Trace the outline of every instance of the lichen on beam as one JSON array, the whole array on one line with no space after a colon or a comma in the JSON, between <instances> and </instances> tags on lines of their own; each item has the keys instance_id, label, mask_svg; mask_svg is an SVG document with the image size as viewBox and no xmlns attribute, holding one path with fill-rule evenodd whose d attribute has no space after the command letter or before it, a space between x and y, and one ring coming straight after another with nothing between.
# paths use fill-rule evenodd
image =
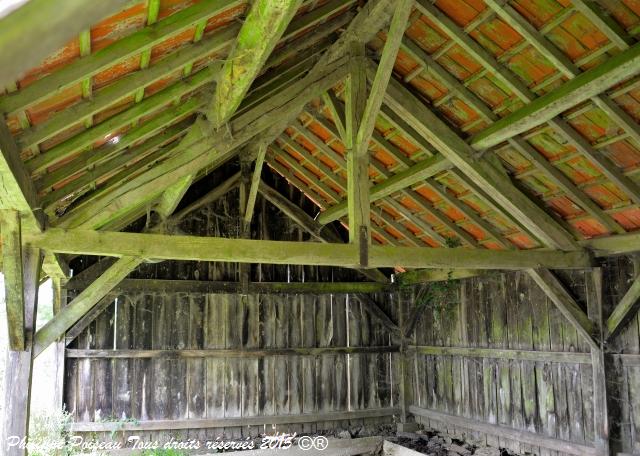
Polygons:
<instances>
[{"instance_id":1,"label":"lichen on beam","mask_svg":"<svg viewBox=\"0 0 640 456\"><path fill-rule=\"evenodd\" d=\"M234 46L223 67L212 102L207 112L207 117L213 124L215 128L220 127L234 114L256 77L262 69L269 56L280 39L301 3L301 0L256 0L252 5L244 23L239 32Z\"/></svg>"}]
</instances>

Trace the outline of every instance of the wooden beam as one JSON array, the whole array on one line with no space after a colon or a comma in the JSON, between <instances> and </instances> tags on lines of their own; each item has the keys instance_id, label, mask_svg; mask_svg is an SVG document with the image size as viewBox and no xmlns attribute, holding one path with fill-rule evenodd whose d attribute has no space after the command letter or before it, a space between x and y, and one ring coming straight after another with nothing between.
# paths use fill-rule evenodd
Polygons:
<instances>
[{"instance_id":1,"label":"wooden beam","mask_svg":"<svg viewBox=\"0 0 640 456\"><path fill-rule=\"evenodd\" d=\"M171 216L195 179L193 175L188 176L185 176L164 190L162 194L155 204L153 210L160 215L163 220L165 220Z\"/></svg>"},{"instance_id":2,"label":"wooden beam","mask_svg":"<svg viewBox=\"0 0 640 456\"><path fill-rule=\"evenodd\" d=\"M384 310L380 306L370 295L363 293L356 293L355 296L363 305L368 314L375 320L384 326L392 335L402 337L400 327L394 322L390 318Z\"/></svg>"},{"instance_id":3,"label":"wooden beam","mask_svg":"<svg viewBox=\"0 0 640 456\"><path fill-rule=\"evenodd\" d=\"M108 16L117 12L126 5L127 0L117 0L97 3L88 0L59 3L53 3L47 0L33 0L24 4L4 18L0 19L0 29L2 33L0 40L0 47L3 51L0 60L0 87L4 87L14 82L24 75L30 69L34 68L46 58L64 46L83 30L88 28ZM25 31L35 31L39 33L25 33ZM41 39L43 35L47 36L46 40Z\"/></svg>"},{"instance_id":4,"label":"wooden beam","mask_svg":"<svg viewBox=\"0 0 640 456\"><path fill-rule=\"evenodd\" d=\"M580 241L580 244L585 248L591 250L596 257L601 257L626 254L640 251L640 233L630 233L622 235L608 236L589 239Z\"/></svg>"},{"instance_id":5,"label":"wooden beam","mask_svg":"<svg viewBox=\"0 0 640 456\"><path fill-rule=\"evenodd\" d=\"M390 290L390 284L379 282L250 282L248 292L259 294L334 294L357 293L374 293ZM221 293L230 294L237 293L241 284L237 282L192 280L131 279L125 279L113 289L113 293L132 293L136 292L157 293L169 293L186 292L206 294L213 293ZM82 290L91 284L90 280L76 281L73 290Z\"/></svg>"},{"instance_id":6,"label":"wooden beam","mask_svg":"<svg viewBox=\"0 0 640 456\"><path fill-rule=\"evenodd\" d=\"M541 268L527 270L530 276L545 293L563 315L572 325L584 340L595 350L601 349L594 339L594 325L577 303L551 271Z\"/></svg>"},{"instance_id":7,"label":"wooden beam","mask_svg":"<svg viewBox=\"0 0 640 456\"><path fill-rule=\"evenodd\" d=\"M481 149L489 148L498 144L505 140L532 129L550 120L571 108L598 95L604 91L637 74L640 70L640 45L636 44L628 49L612 57L602 64L584 72L559 87L532 101L527 105L499 120L473 137L470 142L472 146Z\"/></svg>"},{"instance_id":8,"label":"wooden beam","mask_svg":"<svg viewBox=\"0 0 640 456\"><path fill-rule=\"evenodd\" d=\"M24 246L21 257L22 263L24 307L24 351L7 350L5 369L4 402L3 411L2 442L3 454L10 456L26 456L26 449L17 445L9 446L8 438L16 436L19 440L28 439L30 411L33 360L35 356L33 349L37 310L38 290L42 261L42 254L40 250Z\"/></svg>"},{"instance_id":9,"label":"wooden beam","mask_svg":"<svg viewBox=\"0 0 640 456\"><path fill-rule=\"evenodd\" d=\"M485 274L485 271L470 269L444 269L442 270L426 269L405 272L397 275L397 282L403 285L409 285L425 283L446 281L453 280L457 280L474 277Z\"/></svg>"},{"instance_id":10,"label":"wooden beam","mask_svg":"<svg viewBox=\"0 0 640 456\"><path fill-rule=\"evenodd\" d=\"M0 227L2 251L2 271L4 275L4 294L6 309L9 349L15 351L25 350L25 298L24 294L25 286L23 272L23 267L20 214L14 210L1 210L0 215Z\"/></svg>"},{"instance_id":11,"label":"wooden beam","mask_svg":"<svg viewBox=\"0 0 640 456\"><path fill-rule=\"evenodd\" d=\"M262 69L267 59L280 39L301 3L301 0L256 0L251 6L237 37L236 42L222 69L212 101L207 111L207 117L213 124L214 128L218 128L231 118L239 106L257 75Z\"/></svg>"},{"instance_id":12,"label":"wooden beam","mask_svg":"<svg viewBox=\"0 0 640 456\"><path fill-rule=\"evenodd\" d=\"M426 409L415 406L410 406L410 412L417 416L432 420L438 421L446 425L467 429L493 436L497 436L534 446L561 452L567 454L572 454L578 456L600 456L596 448L587 445L575 443L564 440L542 436L541 434L494 424L490 424L471 419L431 410Z\"/></svg>"},{"instance_id":13,"label":"wooden beam","mask_svg":"<svg viewBox=\"0 0 640 456\"><path fill-rule=\"evenodd\" d=\"M274 189L261 180L258 189L261 195L268 201L280 210L309 233L312 237L321 242L327 243L331 242L336 243L341 243L342 241L339 237L322 225L317 222L303 210Z\"/></svg>"},{"instance_id":14,"label":"wooden beam","mask_svg":"<svg viewBox=\"0 0 640 456\"><path fill-rule=\"evenodd\" d=\"M345 132L345 142L347 161L347 205L349 228L349 242L359 245L361 266L368 266L368 246L370 242L371 226L370 221L369 174L369 161L368 142L364 145L358 143L358 134L364 118L365 109L367 104L367 92L365 50L365 43L354 42L350 44L349 65L349 76L345 85L345 115L346 119Z\"/></svg>"},{"instance_id":15,"label":"wooden beam","mask_svg":"<svg viewBox=\"0 0 640 456\"><path fill-rule=\"evenodd\" d=\"M70 303L40 329L36 332L35 336L33 353L35 358L41 353L52 343L63 335L66 330L70 328L99 302L109 292L134 269L143 262L140 258L124 257L119 260L82 292Z\"/></svg>"},{"instance_id":16,"label":"wooden beam","mask_svg":"<svg viewBox=\"0 0 640 456\"><path fill-rule=\"evenodd\" d=\"M5 122L0 122L0 186L3 190L0 194L0 208L18 211L21 215L21 231L26 232L40 232L44 226L44 217L42 212L35 209L40 207L34 186L25 169L17 146L11 135ZM47 255L44 267L45 273L51 277L65 277L69 275L68 266L60 259L54 256Z\"/></svg>"},{"instance_id":17,"label":"wooden beam","mask_svg":"<svg viewBox=\"0 0 640 456\"><path fill-rule=\"evenodd\" d=\"M346 141L346 116L344 107L337 98L334 92L330 88L322 97L323 101L331 113L331 116L340 138L344 144Z\"/></svg>"},{"instance_id":18,"label":"wooden beam","mask_svg":"<svg viewBox=\"0 0 640 456\"><path fill-rule=\"evenodd\" d=\"M591 353L565 352L536 351L528 350L508 350L488 348L434 346L410 345L409 349L419 354L433 356L448 356L476 358L499 359L522 361L549 362L557 363L578 364L591 364L592 360Z\"/></svg>"},{"instance_id":19,"label":"wooden beam","mask_svg":"<svg viewBox=\"0 0 640 456\"><path fill-rule=\"evenodd\" d=\"M358 265L359 251L358 246L347 244L322 244L310 242L273 241L187 236L174 236L146 233L111 232L84 230L65 230L52 228L41 234L30 234L23 237L24 241L36 246L60 253L128 257L157 260L162 259L282 264L319 265L354 267ZM382 246L371 246L370 257L370 267L444 268L513 269L527 269L535 267L546 267L554 269L591 267L591 257L583 251L565 252L544 250L510 251L476 250L461 248L417 248Z\"/></svg>"},{"instance_id":20,"label":"wooden beam","mask_svg":"<svg viewBox=\"0 0 640 456\"><path fill-rule=\"evenodd\" d=\"M610 456L608 399L607 386L607 368L605 362L605 326L603 320L603 293L602 268L597 267L586 273L587 314L594 326L594 335L598 348L591 347L593 382L593 407L594 443L596 448L602 456Z\"/></svg>"},{"instance_id":21,"label":"wooden beam","mask_svg":"<svg viewBox=\"0 0 640 456\"><path fill-rule=\"evenodd\" d=\"M370 192L370 201L372 202L391 195L408 187L451 168L451 163L441 155L437 155L421 161L409 168L396 174L384 181L371 187ZM347 201L343 201L322 212L318 218L318 222L322 224L326 224L339 219L348 213Z\"/></svg>"},{"instance_id":22,"label":"wooden beam","mask_svg":"<svg viewBox=\"0 0 640 456\"><path fill-rule=\"evenodd\" d=\"M74 340L108 307L113 304L116 297L115 294L108 293L92 308L65 332L64 336L65 340L64 342L65 346L70 344ZM117 292L117 288L113 290ZM86 285L89 286L90 282Z\"/></svg>"},{"instance_id":23,"label":"wooden beam","mask_svg":"<svg viewBox=\"0 0 640 456\"><path fill-rule=\"evenodd\" d=\"M116 350L100 349L66 349L67 358L84 359L182 359L221 358L244 359L259 358L277 356L321 356L327 354L333 355L346 354L389 353L398 352L398 346L389 345L385 346L343 347L302 347L280 348L269 348L217 349L178 349L174 350L168 349L120 349Z\"/></svg>"},{"instance_id":24,"label":"wooden beam","mask_svg":"<svg viewBox=\"0 0 640 456\"><path fill-rule=\"evenodd\" d=\"M385 408L353 411L341 411L325 413L313 413L293 415L282 415L243 417L231 417L200 419L160 420L143 421L138 423L132 422L119 423L115 422L89 422L83 423L77 422L70 426L71 432L109 432L113 430L120 431L141 431L191 429L222 428L290 424L350 420L360 420L370 418L390 417L399 413L397 408ZM325 451L327 455L341 456L366 454L375 449L381 441L381 437L369 437L369 442L376 441L375 445L368 445L369 450L363 450L362 446L357 446L357 441L366 439L344 439L346 444L340 445L340 440L335 440L335 446L329 446ZM284 450L278 449L269 454L269 450L245 451L241 452L247 456L259 456L265 454L277 455ZM310 452L298 450L294 447L286 450L288 456L305 456ZM355 442L354 452L348 451ZM336 449L335 454L330 451Z\"/></svg>"},{"instance_id":25,"label":"wooden beam","mask_svg":"<svg viewBox=\"0 0 640 456\"><path fill-rule=\"evenodd\" d=\"M506 175L486 161L474 159L474 150L421 102L399 83L393 79L387 92L386 103L421 135L435 146L441 154L516 217L533 233L551 247L567 250L576 249L577 242L545 212L520 191L515 188Z\"/></svg>"},{"instance_id":26,"label":"wooden beam","mask_svg":"<svg viewBox=\"0 0 640 456\"><path fill-rule=\"evenodd\" d=\"M350 242L360 244L360 263L365 268L368 264L368 246L371 242L370 209L368 164L369 160L369 146L377 118L396 59L397 53L413 6L414 0L400 0L396 5L378 69L372 83L371 91L367 99L367 84L365 51L363 42L351 43L350 76L346 86L345 96L346 104L346 134L348 190L349 232Z\"/></svg>"},{"instance_id":27,"label":"wooden beam","mask_svg":"<svg viewBox=\"0 0 640 456\"><path fill-rule=\"evenodd\" d=\"M238 172L198 199L171 216L168 222L175 223L182 219L187 215L200 208L208 204L217 200L224 195L237 186L240 178L240 172Z\"/></svg>"},{"instance_id":28,"label":"wooden beam","mask_svg":"<svg viewBox=\"0 0 640 456\"><path fill-rule=\"evenodd\" d=\"M257 155L255 160L247 202L244 217L244 223L248 225L251 221L253 216L257 195L261 184L261 178L262 170L268 146L266 144L262 144L257 147Z\"/></svg>"},{"instance_id":29,"label":"wooden beam","mask_svg":"<svg viewBox=\"0 0 640 456\"><path fill-rule=\"evenodd\" d=\"M640 275L636 272L636 276L631 286L617 305L606 321L607 337L610 340L623 329L625 325L630 319L634 317L640 304Z\"/></svg>"}]
</instances>

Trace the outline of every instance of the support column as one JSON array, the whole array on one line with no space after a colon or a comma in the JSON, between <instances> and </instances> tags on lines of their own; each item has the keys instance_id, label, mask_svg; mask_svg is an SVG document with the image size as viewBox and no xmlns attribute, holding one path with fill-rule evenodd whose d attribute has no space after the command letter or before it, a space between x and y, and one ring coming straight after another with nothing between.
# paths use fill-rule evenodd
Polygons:
<instances>
[{"instance_id":1,"label":"support column","mask_svg":"<svg viewBox=\"0 0 640 456\"><path fill-rule=\"evenodd\" d=\"M61 411L63 406L64 382L65 352L65 336L63 335L55 344L55 355L54 364L55 370L54 383L54 404ZM53 298L53 311L55 317L67 303L67 298L66 279L56 278L52 278Z\"/></svg>"},{"instance_id":2,"label":"support column","mask_svg":"<svg viewBox=\"0 0 640 456\"><path fill-rule=\"evenodd\" d=\"M251 170L252 159L242 155L240 159L241 167L241 173L239 191L239 216L240 230L239 237L245 239L250 239L250 221L247 222L244 217L246 213L252 178L252 168ZM240 263L239 268L241 288L241 293L247 296L249 286L251 265L247 263Z\"/></svg>"},{"instance_id":3,"label":"support column","mask_svg":"<svg viewBox=\"0 0 640 456\"><path fill-rule=\"evenodd\" d=\"M599 347L591 346L593 378L594 443L599 455L606 456L610 455L609 436L609 426L607 396L606 371L604 348L604 331L602 309L602 268L594 268L591 272L587 272L587 296L588 316L594 325L594 337Z\"/></svg>"},{"instance_id":4,"label":"support column","mask_svg":"<svg viewBox=\"0 0 640 456\"><path fill-rule=\"evenodd\" d=\"M410 432L416 430L419 426L414 422L409 422L409 408L413 403L413 386L411 376L411 362L406 339L408 309L406 304L405 297L401 291L397 291L399 317L398 318L400 329L400 376L399 383L400 407L401 411L400 422L398 425L398 431Z\"/></svg>"},{"instance_id":5,"label":"support column","mask_svg":"<svg viewBox=\"0 0 640 456\"><path fill-rule=\"evenodd\" d=\"M26 442L29 426L29 418L33 361L33 347L37 309L37 299L39 279L43 258L42 251L36 248L26 247L21 250L22 276L22 290L24 302L24 350L7 350L5 375L4 422L1 444L6 456L21 456L26 455L26 449L20 447L20 442ZM12 284L5 283L5 288L7 291Z\"/></svg>"}]
</instances>

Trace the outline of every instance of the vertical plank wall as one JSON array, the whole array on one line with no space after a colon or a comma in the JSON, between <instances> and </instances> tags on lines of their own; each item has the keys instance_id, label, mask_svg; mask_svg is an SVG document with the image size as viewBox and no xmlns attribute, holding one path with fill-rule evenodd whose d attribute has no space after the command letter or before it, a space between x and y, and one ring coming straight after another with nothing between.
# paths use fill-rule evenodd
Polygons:
<instances>
[{"instance_id":1,"label":"vertical plank wall","mask_svg":"<svg viewBox=\"0 0 640 456\"><path fill-rule=\"evenodd\" d=\"M121 423L167 420L177 421L226 418L312 414L398 407L396 353L332 354L313 356L268 356L257 358L208 358L98 359L66 358L65 403L77 422L115 421ZM160 350L391 346L388 330L371 318L356 298L345 294L296 295L284 294L226 294L139 292L120 296L67 348L92 349L156 349ZM234 263L168 262L143 264L131 277L152 279L239 280L239 267ZM237 191L227 197L194 213L179 225L181 231L198 235L235 237L238 233ZM354 271L323 267L253 265L250 272L252 281L353 281L363 279ZM252 237L266 239L306 239L301 230L263 200L258 200ZM243 438L269 430L262 425L225 428L191 429L134 432L149 438L165 439L169 436L212 438L220 436ZM313 432L334 428L393 421L393 416L352 420L278 425L273 431ZM389 295L382 293L374 297L395 320L394 310Z\"/></svg>"},{"instance_id":2,"label":"vertical plank wall","mask_svg":"<svg viewBox=\"0 0 640 456\"><path fill-rule=\"evenodd\" d=\"M581 363L489 358L474 356L429 355L414 353L414 405L422 409L446 414L442 420L425 416L416 418L428 426L454 434L470 436L492 445L507 448L516 452L546 455L565 454L560 450L506 438L502 433L478 432L478 428L466 428L445 417L454 416L499 426L503 429L525 431L584 446L585 454L595 454L594 438L593 373L590 358L584 357ZM507 272L488 275L459 281L448 311L427 310L417 327L412 342L416 346L439 347L463 347L552 352L590 353L589 347L541 290L525 272ZM613 450L636 454L640 451L640 364L637 359L624 360L617 353L640 354L640 322L637 314L623 332L606 346L607 378L611 446ZM605 319L629 287L635 274L632 262L628 257L608 259L603 265L603 307ZM588 289L594 286L589 271L554 271L585 312L594 298ZM583 454L575 448L573 454Z\"/></svg>"}]
</instances>

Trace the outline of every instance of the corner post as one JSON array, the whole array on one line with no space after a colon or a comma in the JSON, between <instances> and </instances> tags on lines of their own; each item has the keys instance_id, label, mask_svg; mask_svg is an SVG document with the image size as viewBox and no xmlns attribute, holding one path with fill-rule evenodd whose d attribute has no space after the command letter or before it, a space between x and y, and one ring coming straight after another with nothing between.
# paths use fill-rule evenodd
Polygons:
<instances>
[{"instance_id":1,"label":"corner post","mask_svg":"<svg viewBox=\"0 0 640 456\"><path fill-rule=\"evenodd\" d=\"M11 374L5 377L4 422L1 444L6 456L26 456L26 448L21 444L26 443L28 438L33 360L33 346L36 326L37 300L39 281L43 259L42 250L26 246L21 248L22 279L24 306L24 350L18 350L8 349L6 356L6 372ZM5 288L9 287L5 283Z\"/></svg>"},{"instance_id":2,"label":"corner post","mask_svg":"<svg viewBox=\"0 0 640 456\"><path fill-rule=\"evenodd\" d=\"M604 331L602 309L602 269L598 267L587 273L587 315L594 325L594 334L598 347L592 346L591 351L593 378L593 395L595 447L600 455L609 456L611 450L609 442L609 426L607 397L606 371L604 351Z\"/></svg>"}]
</instances>

